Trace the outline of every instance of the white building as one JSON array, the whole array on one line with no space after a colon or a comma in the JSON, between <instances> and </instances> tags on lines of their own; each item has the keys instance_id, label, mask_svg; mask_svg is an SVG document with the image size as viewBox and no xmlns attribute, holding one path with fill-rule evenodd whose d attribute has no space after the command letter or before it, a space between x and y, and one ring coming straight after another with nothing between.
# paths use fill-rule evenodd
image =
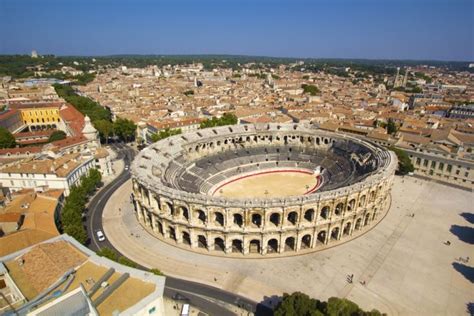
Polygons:
<instances>
[{"instance_id":1,"label":"white building","mask_svg":"<svg viewBox=\"0 0 474 316\"><path fill-rule=\"evenodd\" d=\"M87 175L90 169L95 167L95 162L93 157L84 157L78 152L73 154L68 154L56 159L51 158L24 160L17 163L6 166L0 169L0 185L13 191L30 188L34 189L38 191L43 191L49 189L63 189L65 196L68 196L72 186L80 184L80 179L83 175Z\"/></svg>"}]
</instances>

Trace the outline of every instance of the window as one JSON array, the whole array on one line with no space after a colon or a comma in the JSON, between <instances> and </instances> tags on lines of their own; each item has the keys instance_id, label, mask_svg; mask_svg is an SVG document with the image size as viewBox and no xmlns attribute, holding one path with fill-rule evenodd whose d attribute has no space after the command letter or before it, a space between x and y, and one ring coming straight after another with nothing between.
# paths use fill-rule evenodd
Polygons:
<instances>
[{"instance_id":1,"label":"window","mask_svg":"<svg viewBox=\"0 0 474 316\"><path fill-rule=\"evenodd\" d=\"M424 160L423 165L425 167L429 166L428 165L428 160Z\"/></svg>"},{"instance_id":2,"label":"window","mask_svg":"<svg viewBox=\"0 0 474 316\"><path fill-rule=\"evenodd\" d=\"M416 165L420 165L421 161L421 158L417 158L416 161Z\"/></svg>"},{"instance_id":3,"label":"window","mask_svg":"<svg viewBox=\"0 0 474 316\"><path fill-rule=\"evenodd\" d=\"M436 165L436 163L437 162L433 161L431 163L431 168L434 169Z\"/></svg>"},{"instance_id":4,"label":"window","mask_svg":"<svg viewBox=\"0 0 474 316\"><path fill-rule=\"evenodd\" d=\"M443 170L444 168L444 163L440 162L438 168L439 170Z\"/></svg>"},{"instance_id":5,"label":"window","mask_svg":"<svg viewBox=\"0 0 474 316\"><path fill-rule=\"evenodd\" d=\"M469 173L470 172L465 172L464 176L467 177L468 177Z\"/></svg>"},{"instance_id":6,"label":"window","mask_svg":"<svg viewBox=\"0 0 474 316\"><path fill-rule=\"evenodd\" d=\"M451 172L452 170L452 165L449 165L448 163L447 168L447 172Z\"/></svg>"},{"instance_id":7,"label":"window","mask_svg":"<svg viewBox=\"0 0 474 316\"><path fill-rule=\"evenodd\" d=\"M456 175L459 175L460 174L460 170L456 170Z\"/></svg>"}]
</instances>

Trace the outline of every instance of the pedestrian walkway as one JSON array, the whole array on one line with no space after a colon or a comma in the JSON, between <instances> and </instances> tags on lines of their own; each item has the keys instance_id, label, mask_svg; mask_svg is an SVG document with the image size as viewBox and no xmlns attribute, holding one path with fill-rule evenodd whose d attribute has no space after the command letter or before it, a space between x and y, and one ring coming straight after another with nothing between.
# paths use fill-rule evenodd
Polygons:
<instances>
[{"instance_id":1,"label":"pedestrian walkway","mask_svg":"<svg viewBox=\"0 0 474 316\"><path fill-rule=\"evenodd\" d=\"M356 239L333 248L302 256L266 259L235 259L203 255L184 250L163 242L148 233L136 220L130 200L131 184L130 180L113 194L104 211L104 228L106 235L114 246L128 257L142 265L151 268L158 268L166 274L215 286L242 295L259 302L284 292L303 291L316 298L326 299L332 296L343 296L355 301L365 309L376 308L391 315L403 314L422 315L445 314L464 314L474 291L474 284L452 267L456 257L474 257L472 245L456 237L451 231L451 225L465 226L470 225L460 214L466 212L473 213L471 193L438 184L411 178L402 179L397 177L393 188L391 209L385 219L372 230ZM353 283L348 284L346 278L353 273ZM449 246L445 244L446 240L452 242ZM466 264L472 269L472 261ZM365 281L365 286L358 282Z\"/></svg>"}]
</instances>

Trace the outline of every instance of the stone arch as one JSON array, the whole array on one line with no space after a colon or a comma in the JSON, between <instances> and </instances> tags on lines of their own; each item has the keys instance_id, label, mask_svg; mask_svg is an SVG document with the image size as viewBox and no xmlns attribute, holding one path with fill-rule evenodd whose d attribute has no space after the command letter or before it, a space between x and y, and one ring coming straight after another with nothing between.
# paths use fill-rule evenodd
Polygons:
<instances>
[{"instance_id":1,"label":"stone arch","mask_svg":"<svg viewBox=\"0 0 474 316\"><path fill-rule=\"evenodd\" d=\"M335 208L335 215L339 216L342 215L343 210L344 208L344 204L342 203L338 203Z\"/></svg>"},{"instance_id":2,"label":"stone arch","mask_svg":"<svg viewBox=\"0 0 474 316\"><path fill-rule=\"evenodd\" d=\"M234 213L233 216L233 224L238 226L241 227L242 227L243 223L243 217L242 215L238 213Z\"/></svg>"},{"instance_id":3,"label":"stone arch","mask_svg":"<svg viewBox=\"0 0 474 316\"><path fill-rule=\"evenodd\" d=\"M374 221L376 219L377 213L377 209L375 209L372 217L371 221Z\"/></svg>"},{"instance_id":4,"label":"stone arch","mask_svg":"<svg viewBox=\"0 0 474 316\"><path fill-rule=\"evenodd\" d=\"M207 217L204 211L199 209L198 209L194 211L195 218L202 224L206 224L207 218Z\"/></svg>"},{"instance_id":5,"label":"stone arch","mask_svg":"<svg viewBox=\"0 0 474 316\"><path fill-rule=\"evenodd\" d=\"M260 214L256 213L254 213L253 215L252 213L251 220L252 224L258 227L261 227L262 223L262 216Z\"/></svg>"},{"instance_id":6,"label":"stone arch","mask_svg":"<svg viewBox=\"0 0 474 316\"><path fill-rule=\"evenodd\" d=\"M362 218L358 218L356 221L355 228L354 226L355 230L360 230L362 222Z\"/></svg>"},{"instance_id":7,"label":"stone arch","mask_svg":"<svg viewBox=\"0 0 474 316\"><path fill-rule=\"evenodd\" d=\"M336 227L332 229L331 234L331 239L333 240L337 240L339 239L339 235L340 231L339 227Z\"/></svg>"},{"instance_id":8,"label":"stone arch","mask_svg":"<svg viewBox=\"0 0 474 316\"><path fill-rule=\"evenodd\" d=\"M318 136L316 139L316 145L320 145L320 139Z\"/></svg>"},{"instance_id":9,"label":"stone arch","mask_svg":"<svg viewBox=\"0 0 474 316\"><path fill-rule=\"evenodd\" d=\"M269 221L275 225L275 226L279 226L280 224L280 214L278 213L272 213L270 216Z\"/></svg>"},{"instance_id":10,"label":"stone arch","mask_svg":"<svg viewBox=\"0 0 474 316\"><path fill-rule=\"evenodd\" d=\"M351 222L347 222L344 227L343 232L343 236L347 236L350 235L351 227Z\"/></svg>"},{"instance_id":11,"label":"stone arch","mask_svg":"<svg viewBox=\"0 0 474 316\"><path fill-rule=\"evenodd\" d=\"M294 237L292 236L285 238L285 251L294 251L296 248L296 241Z\"/></svg>"},{"instance_id":12,"label":"stone arch","mask_svg":"<svg viewBox=\"0 0 474 316\"><path fill-rule=\"evenodd\" d=\"M270 253L275 253L279 251L279 244L277 239L273 238L269 240L268 239L267 246L267 252Z\"/></svg>"},{"instance_id":13,"label":"stone arch","mask_svg":"<svg viewBox=\"0 0 474 316\"><path fill-rule=\"evenodd\" d=\"M326 241L326 234L327 234L325 230L321 230L323 231L318 232L317 237L317 241L319 241L319 242L324 244Z\"/></svg>"},{"instance_id":14,"label":"stone arch","mask_svg":"<svg viewBox=\"0 0 474 316\"><path fill-rule=\"evenodd\" d=\"M225 243L223 238L217 237L214 240L214 250L221 251L225 251Z\"/></svg>"},{"instance_id":15,"label":"stone arch","mask_svg":"<svg viewBox=\"0 0 474 316\"><path fill-rule=\"evenodd\" d=\"M329 206L325 206L321 209L320 213L320 217L324 219L328 219L329 217L330 210Z\"/></svg>"},{"instance_id":16,"label":"stone arch","mask_svg":"<svg viewBox=\"0 0 474 316\"><path fill-rule=\"evenodd\" d=\"M314 220L315 214L315 210L312 208L308 209L307 209L304 214L304 217L307 221L312 222Z\"/></svg>"},{"instance_id":17,"label":"stone arch","mask_svg":"<svg viewBox=\"0 0 474 316\"><path fill-rule=\"evenodd\" d=\"M260 240L254 239L255 240L251 240L249 244L249 252L252 253L260 253L261 249L260 242Z\"/></svg>"},{"instance_id":18,"label":"stone arch","mask_svg":"<svg viewBox=\"0 0 474 316\"><path fill-rule=\"evenodd\" d=\"M351 199L348 204L347 211L353 211L355 206L356 201L354 200L356 199Z\"/></svg>"},{"instance_id":19,"label":"stone arch","mask_svg":"<svg viewBox=\"0 0 474 316\"><path fill-rule=\"evenodd\" d=\"M294 225L296 225L298 219L298 215L297 212L293 211L289 213L287 217L288 222L289 222Z\"/></svg>"},{"instance_id":20,"label":"stone arch","mask_svg":"<svg viewBox=\"0 0 474 316\"><path fill-rule=\"evenodd\" d=\"M366 196L364 195L362 195L359 200L359 207L363 207L365 204Z\"/></svg>"},{"instance_id":21,"label":"stone arch","mask_svg":"<svg viewBox=\"0 0 474 316\"><path fill-rule=\"evenodd\" d=\"M325 145L329 144L329 139L325 138L324 139L324 143Z\"/></svg>"},{"instance_id":22,"label":"stone arch","mask_svg":"<svg viewBox=\"0 0 474 316\"><path fill-rule=\"evenodd\" d=\"M187 207L185 206L181 206L180 208L180 212L183 218L187 220L189 220L189 212Z\"/></svg>"},{"instance_id":23,"label":"stone arch","mask_svg":"<svg viewBox=\"0 0 474 316\"><path fill-rule=\"evenodd\" d=\"M182 236L183 244L190 245L191 245L191 241L190 234L188 232L184 231L182 234Z\"/></svg>"},{"instance_id":24,"label":"stone arch","mask_svg":"<svg viewBox=\"0 0 474 316\"><path fill-rule=\"evenodd\" d=\"M224 215L220 212L215 212L214 215L214 224L218 225L219 226L224 226Z\"/></svg>"},{"instance_id":25,"label":"stone arch","mask_svg":"<svg viewBox=\"0 0 474 316\"><path fill-rule=\"evenodd\" d=\"M168 211L171 216L175 216L175 209L173 204L172 203L167 201L168 202L165 202Z\"/></svg>"},{"instance_id":26,"label":"stone arch","mask_svg":"<svg viewBox=\"0 0 474 316\"><path fill-rule=\"evenodd\" d=\"M311 246L311 239L312 239L310 234L307 234L303 236L301 240L301 248L303 249L310 248Z\"/></svg>"},{"instance_id":27,"label":"stone arch","mask_svg":"<svg viewBox=\"0 0 474 316\"><path fill-rule=\"evenodd\" d=\"M369 200L370 202L374 202L376 198L376 193L375 191L371 191L369 196Z\"/></svg>"},{"instance_id":28,"label":"stone arch","mask_svg":"<svg viewBox=\"0 0 474 316\"><path fill-rule=\"evenodd\" d=\"M198 247L201 248L207 248L208 246L206 237L203 235L198 235Z\"/></svg>"},{"instance_id":29,"label":"stone arch","mask_svg":"<svg viewBox=\"0 0 474 316\"><path fill-rule=\"evenodd\" d=\"M162 223L160 222L158 222L158 230L160 234L161 232L162 236L164 234L163 227Z\"/></svg>"},{"instance_id":30,"label":"stone arch","mask_svg":"<svg viewBox=\"0 0 474 316\"><path fill-rule=\"evenodd\" d=\"M169 227L169 238L175 240L176 240L176 231L174 227Z\"/></svg>"},{"instance_id":31,"label":"stone arch","mask_svg":"<svg viewBox=\"0 0 474 316\"><path fill-rule=\"evenodd\" d=\"M368 213L365 215L364 222L364 226L367 226L370 222L370 215L372 214Z\"/></svg>"},{"instance_id":32,"label":"stone arch","mask_svg":"<svg viewBox=\"0 0 474 316\"><path fill-rule=\"evenodd\" d=\"M234 239L233 241L232 239L232 252L237 253L243 253L243 245L242 240L238 239Z\"/></svg>"}]
</instances>

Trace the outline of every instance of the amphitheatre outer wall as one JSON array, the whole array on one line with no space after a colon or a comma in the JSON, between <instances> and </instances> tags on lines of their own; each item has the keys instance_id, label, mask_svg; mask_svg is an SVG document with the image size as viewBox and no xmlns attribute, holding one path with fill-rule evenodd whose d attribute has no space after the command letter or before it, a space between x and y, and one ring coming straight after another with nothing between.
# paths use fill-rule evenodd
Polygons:
<instances>
[{"instance_id":1,"label":"amphitheatre outer wall","mask_svg":"<svg viewBox=\"0 0 474 316\"><path fill-rule=\"evenodd\" d=\"M137 220L159 239L183 248L212 255L220 255L244 257L269 257L316 251L344 240L349 240L368 230L383 218L388 209L391 188L397 161L395 154L376 145L350 136L327 132L299 124L266 124L262 125L242 125L214 128L174 136L154 144L142 151L132 165L133 199ZM205 192L189 192L169 183L180 169L190 168L194 160L241 148L279 147L308 148L324 152L341 142L349 142L371 153L371 160L376 166L373 170L349 183L331 189L319 191L306 195L278 198L233 199L205 194L214 186L210 184ZM284 167L294 167L299 164L288 161Z\"/></svg>"}]
</instances>

